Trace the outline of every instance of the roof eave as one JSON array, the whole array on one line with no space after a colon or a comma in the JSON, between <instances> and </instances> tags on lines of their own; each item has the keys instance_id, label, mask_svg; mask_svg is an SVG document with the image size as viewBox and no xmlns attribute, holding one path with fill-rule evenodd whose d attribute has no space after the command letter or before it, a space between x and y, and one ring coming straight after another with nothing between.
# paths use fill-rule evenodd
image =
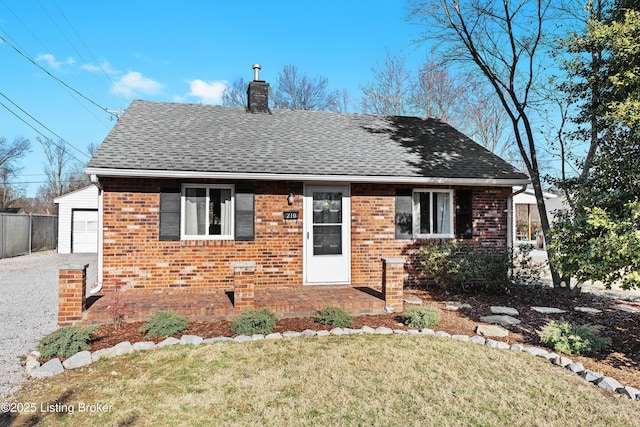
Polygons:
<instances>
[{"instance_id":1,"label":"roof eave","mask_svg":"<svg viewBox=\"0 0 640 427\"><path fill-rule=\"evenodd\" d=\"M324 182L375 183L387 183L402 184L406 183L421 184L488 186L516 186L530 183L530 178L455 178L433 177L397 176L332 175L294 174L272 173L211 172L166 170L127 169L89 167L86 170L87 175L98 177L164 178L195 179L257 180Z\"/></svg>"}]
</instances>

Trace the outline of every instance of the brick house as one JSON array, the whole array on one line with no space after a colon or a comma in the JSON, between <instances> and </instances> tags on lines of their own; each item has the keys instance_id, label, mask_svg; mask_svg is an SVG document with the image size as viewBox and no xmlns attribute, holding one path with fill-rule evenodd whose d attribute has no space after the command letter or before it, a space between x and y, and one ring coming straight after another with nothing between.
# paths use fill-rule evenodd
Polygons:
<instances>
[{"instance_id":1,"label":"brick house","mask_svg":"<svg viewBox=\"0 0 640 427\"><path fill-rule=\"evenodd\" d=\"M99 148L86 170L100 190L98 275L105 291L112 289L116 281L125 281L130 289L216 288L227 289L234 287L234 266L252 265L256 289L323 284L344 284L352 287L380 285L383 267L382 258L410 260L412 252L421 244L442 239L471 239L496 247L508 246L512 187L528 184L527 176L442 121L429 118L382 116L268 109L268 83L256 79L248 85L248 108L189 104L134 101Z\"/></svg>"}]
</instances>

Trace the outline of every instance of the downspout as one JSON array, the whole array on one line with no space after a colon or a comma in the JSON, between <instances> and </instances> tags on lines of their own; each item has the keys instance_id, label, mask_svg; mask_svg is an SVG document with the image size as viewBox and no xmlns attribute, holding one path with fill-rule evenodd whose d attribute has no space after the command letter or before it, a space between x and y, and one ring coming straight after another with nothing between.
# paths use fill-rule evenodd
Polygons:
<instances>
[{"instance_id":1,"label":"downspout","mask_svg":"<svg viewBox=\"0 0 640 427\"><path fill-rule=\"evenodd\" d=\"M529 184L523 184L521 189L517 191L510 194L507 199L508 203L507 210L507 248L513 248L514 242L515 228L514 207L513 200L514 196L522 193L527 190Z\"/></svg>"},{"instance_id":2,"label":"downspout","mask_svg":"<svg viewBox=\"0 0 640 427\"><path fill-rule=\"evenodd\" d=\"M97 293L102 289L103 283L103 225L104 227L103 218L103 188L96 174L91 174L90 179L91 183L95 185L98 189L98 234L97 275L97 284L89 290L90 295L93 295Z\"/></svg>"}]
</instances>

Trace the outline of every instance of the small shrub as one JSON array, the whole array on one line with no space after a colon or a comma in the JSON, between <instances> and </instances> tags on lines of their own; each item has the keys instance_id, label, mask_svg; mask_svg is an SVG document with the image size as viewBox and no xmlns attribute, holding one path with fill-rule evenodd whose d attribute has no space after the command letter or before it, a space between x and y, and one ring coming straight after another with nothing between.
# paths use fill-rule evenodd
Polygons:
<instances>
[{"instance_id":1,"label":"small shrub","mask_svg":"<svg viewBox=\"0 0 640 427\"><path fill-rule=\"evenodd\" d=\"M577 355L590 355L611 344L610 338L600 336L600 327L589 325L576 325L564 320L558 321L549 321L541 330L536 331L542 342L552 347L555 351Z\"/></svg>"},{"instance_id":2,"label":"small shrub","mask_svg":"<svg viewBox=\"0 0 640 427\"><path fill-rule=\"evenodd\" d=\"M404 316L403 323L407 326L415 328L424 328L438 325L440 318L440 311L438 308L430 307L419 307L416 306L407 308Z\"/></svg>"},{"instance_id":3,"label":"small shrub","mask_svg":"<svg viewBox=\"0 0 640 427\"><path fill-rule=\"evenodd\" d=\"M352 316L348 311L340 307L336 307L328 306L318 312L316 318L317 321L322 324L327 325L338 327L347 327L351 325L353 321Z\"/></svg>"},{"instance_id":4,"label":"small shrub","mask_svg":"<svg viewBox=\"0 0 640 427\"><path fill-rule=\"evenodd\" d=\"M277 318L275 314L268 309L258 310L252 310L248 309L243 311L239 317L234 321L232 327L235 333L239 335L248 335L261 334L265 335L271 333L276 323Z\"/></svg>"},{"instance_id":5,"label":"small shrub","mask_svg":"<svg viewBox=\"0 0 640 427\"><path fill-rule=\"evenodd\" d=\"M187 317L179 316L173 312L156 312L150 319L150 320L141 327L139 331L147 336L162 337L166 337L185 331L188 327L189 323Z\"/></svg>"},{"instance_id":6,"label":"small shrub","mask_svg":"<svg viewBox=\"0 0 640 427\"><path fill-rule=\"evenodd\" d=\"M91 335L97 330L97 327L76 326L70 326L61 328L41 338L37 346L37 350L41 353L41 358L48 359L55 357L69 357L81 351L90 350Z\"/></svg>"}]
</instances>

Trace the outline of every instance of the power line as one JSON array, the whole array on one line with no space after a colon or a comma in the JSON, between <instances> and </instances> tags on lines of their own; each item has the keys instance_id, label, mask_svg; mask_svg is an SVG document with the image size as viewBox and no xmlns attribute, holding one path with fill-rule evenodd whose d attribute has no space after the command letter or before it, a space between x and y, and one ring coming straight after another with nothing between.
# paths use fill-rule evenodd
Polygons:
<instances>
[{"instance_id":1,"label":"power line","mask_svg":"<svg viewBox=\"0 0 640 427\"><path fill-rule=\"evenodd\" d=\"M54 75L17 47L13 44L8 41L2 36L0 34L0 40L1 40L30 62L48 75L60 84L69 89L87 101L116 118L117 118L116 114L109 112L107 108L101 106L86 96L63 81Z\"/></svg>"},{"instance_id":2,"label":"power line","mask_svg":"<svg viewBox=\"0 0 640 427\"><path fill-rule=\"evenodd\" d=\"M85 156L85 157L90 158L90 156L82 150L67 141L42 123L26 111L19 106L9 98L0 91L0 95L7 100L17 108L45 129L58 138L64 143L68 145ZM70 153L69 153L72 157L79 161L81 161L74 156ZM65 148L58 145L53 143L60 148ZM8 109L4 104L2 105ZM46 137L44 138L51 139Z\"/></svg>"}]
</instances>

